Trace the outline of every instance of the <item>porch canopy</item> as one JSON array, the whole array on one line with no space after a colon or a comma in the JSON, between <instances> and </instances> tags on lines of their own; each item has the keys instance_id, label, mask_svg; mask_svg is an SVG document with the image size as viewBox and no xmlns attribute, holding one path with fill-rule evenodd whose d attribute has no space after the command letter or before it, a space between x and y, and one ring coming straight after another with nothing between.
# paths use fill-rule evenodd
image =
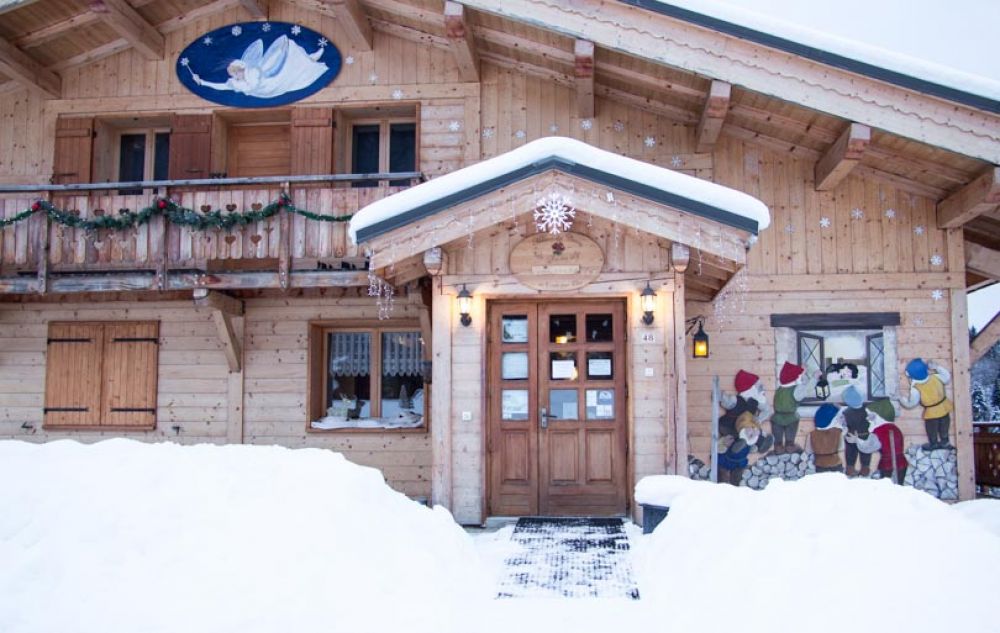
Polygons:
<instances>
[{"instance_id":1,"label":"porch canopy","mask_svg":"<svg viewBox=\"0 0 1000 633\"><path fill-rule=\"evenodd\" d=\"M366 206L353 216L349 228L350 239L368 251L371 270L382 272L390 282L401 283L426 274L422 255L428 250L466 237L537 208L541 197L554 191L566 193L575 210L685 246L699 270L689 271L705 278L694 283L702 285L706 298L713 296L746 261L746 253L757 233L770 225L770 213L765 203L747 194L684 173L618 155L571 138L547 137L400 192Z\"/></svg>"}]
</instances>

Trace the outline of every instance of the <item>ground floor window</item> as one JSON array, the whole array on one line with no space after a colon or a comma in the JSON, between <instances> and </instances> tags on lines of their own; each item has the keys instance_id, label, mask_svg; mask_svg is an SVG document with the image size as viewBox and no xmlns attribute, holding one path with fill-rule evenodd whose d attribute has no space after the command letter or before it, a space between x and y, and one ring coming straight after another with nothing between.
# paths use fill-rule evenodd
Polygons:
<instances>
[{"instance_id":1,"label":"ground floor window","mask_svg":"<svg viewBox=\"0 0 1000 633\"><path fill-rule=\"evenodd\" d=\"M413 428L423 426L426 410L424 375L424 341L418 326L398 325L399 326L346 328L313 326L310 338L311 355L310 396L310 427L316 429L365 428Z\"/></svg>"}]
</instances>

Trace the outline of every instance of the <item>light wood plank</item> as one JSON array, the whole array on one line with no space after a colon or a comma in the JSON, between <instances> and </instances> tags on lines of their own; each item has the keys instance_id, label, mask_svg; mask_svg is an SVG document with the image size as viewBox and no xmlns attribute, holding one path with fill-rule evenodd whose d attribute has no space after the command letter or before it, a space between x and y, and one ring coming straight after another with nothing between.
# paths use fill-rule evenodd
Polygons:
<instances>
[{"instance_id":1,"label":"light wood plank","mask_svg":"<svg viewBox=\"0 0 1000 633\"><path fill-rule=\"evenodd\" d=\"M857 123L851 123L832 146L826 151L816 164L814 180L816 191L828 191L834 189L859 163L871 139L871 130L868 126Z\"/></svg>"},{"instance_id":2,"label":"light wood plank","mask_svg":"<svg viewBox=\"0 0 1000 633\"><path fill-rule=\"evenodd\" d=\"M360 51L371 51L373 46L373 38L372 27L362 5L356 0L326 0L331 6L334 15L344 29L353 48Z\"/></svg>"},{"instance_id":3,"label":"light wood plank","mask_svg":"<svg viewBox=\"0 0 1000 633\"><path fill-rule=\"evenodd\" d=\"M705 102L696 132L697 140L697 152L710 152L718 139L730 106L732 85L721 81L712 81L707 98Z\"/></svg>"},{"instance_id":4,"label":"light wood plank","mask_svg":"<svg viewBox=\"0 0 1000 633\"><path fill-rule=\"evenodd\" d=\"M965 241L965 268L970 271L983 276L989 277L993 279L1000 280L1000 252L972 242Z\"/></svg>"},{"instance_id":5,"label":"light wood plank","mask_svg":"<svg viewBox=\"0 0 1000 633\"><path fill-rule=\"evenodd\" d=\"M479 58L472 29L469 26L463 6L456 2L446 1L444 7L444 25L449 44L459 68L462 80L472 82L478 82L480 77Z\"/></svg>"},{"instance_id":6,"label":"light wood plank","mask_svg":"<svg viewBox=\"0 0 1000 633\"><path fill-rule=\"evenodd\" d=\"M594 88L595 78L595 48L594 43L586 40L578 39L574 43L574 75L576 87L577 113L582 118L592 118L595 114L595 92Z\"/></svg>"},{"instance_id":7,"label":"light wood plank","mask_svg":"<svg viewBox=\"0 0 1000 633\"><path fill-rule=\"evenodd\" d=\"M974 364L986 354L1000 339L1000 312L991 319L991 320L983 330L978 333L972 341L970 353L970 363Z\"/></svg>"},{"instance_id":8,"label":"light wood plank","mask_svg":"<svg viewBox=\"0 0 1000 633\"><path fill-rule=\"evenodd\" d=\"M0 73L8 76L46 99L60 99L62 89L60 77L51 71L44 68L41 64L19 49L4 39L0 38Z\"/></svg>"},{"instance_id":9,"label":"light wood plank","mask_svg":"<svg viewBox=\"0 0 1000 633\"><path fill-rule=\"evenodd\" d=\"M91 0L89 7L91 11L99 16L106 24L140 53L144 58L155 61L164 59L165 40L163 35L140 15L126 0Z\"/></svg>"},{"instance_id":10,"label":"light wood plank","mask_svg":"<svg viewBox=\"0 0 1000 633\"><path fill-rule=\"evenodd\" d=\"M975 218L998 208L1000 204L1000 166L992 166L970 183L937 204L937 223L939 228L953 228L960 227Z\"/></svg>"}]
</instances>

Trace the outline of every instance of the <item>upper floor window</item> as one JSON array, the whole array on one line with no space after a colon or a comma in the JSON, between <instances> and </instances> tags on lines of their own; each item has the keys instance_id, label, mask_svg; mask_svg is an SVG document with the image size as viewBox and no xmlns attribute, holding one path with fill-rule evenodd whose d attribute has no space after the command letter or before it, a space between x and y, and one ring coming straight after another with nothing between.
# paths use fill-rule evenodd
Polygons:
<instances>
[{"instance_id":1,"label":"upper floor window","mask_svg":"<svg viewBox=\"0 0 1000 633\"><path fill-rule=\"evenodd\" d=\"M116 173L119 182L135 182L147 180L167 180L169 173L170 130L156 129L132 129L120 132L117 136L118 155ZM121 194L139 194L142 190L120 190Z\"/></svg>"},{"instance_id":2,"label":"upper floor window","mask_svg":"<svg viewBox=\"0 0 1000 633\"><path fill-rule=\"evenodd\" d=\"M416 123L412 120L388 120L375 121L354 121L351 128L351 172L357 174L414 172L416 168ZM356 186L376 186L378 181L367 181L354 184ZM408 181L391 181L390 185L396 186L407 185Z\"/></svg>"}]
</instances>

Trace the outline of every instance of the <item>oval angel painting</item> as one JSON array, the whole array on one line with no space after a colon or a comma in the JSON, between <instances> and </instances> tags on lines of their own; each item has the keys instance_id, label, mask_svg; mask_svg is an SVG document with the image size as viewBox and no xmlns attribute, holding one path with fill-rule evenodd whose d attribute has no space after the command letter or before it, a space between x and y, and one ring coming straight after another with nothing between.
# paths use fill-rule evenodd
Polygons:
<instances>
[{"instance_id":1,"label":"oval angel painting","mask_svg":"<svg viewBox=\"0 0 1000 633\"><path fill-rule=\"evenodd\" d=\"M324 37L307 28L292 24L263 22L229 25L206 34L188 46L179 56L177 68L179 78L191 91L208 100L238 107L266 107L290 103L310 95L326 86L340 70L340 52Z\"/></svg>"}]
</instances>

